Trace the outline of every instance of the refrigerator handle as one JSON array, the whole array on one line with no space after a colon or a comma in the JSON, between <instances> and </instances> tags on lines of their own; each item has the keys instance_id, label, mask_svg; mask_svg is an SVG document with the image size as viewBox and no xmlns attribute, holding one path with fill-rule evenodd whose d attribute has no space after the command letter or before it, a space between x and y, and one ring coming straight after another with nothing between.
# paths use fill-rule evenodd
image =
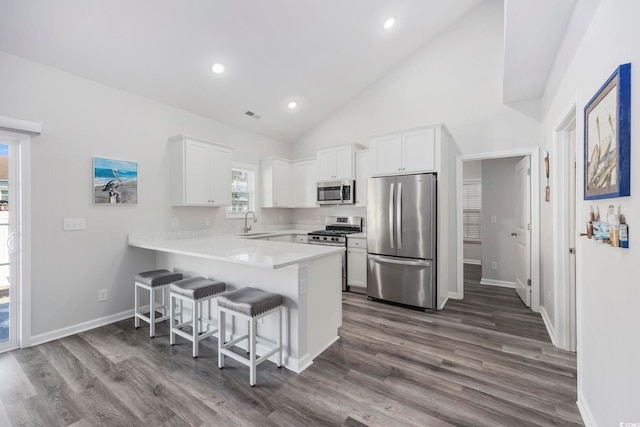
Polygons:
<instances>
[{"instance_id":1,"label":"refrigerator handle","mask_svg":"<svg viewBox=\"0 0 640 427\"><path fill-rule=\"evenodd\" d=\"M397 248L402 250L402 183L398 183L397 195L396 208L396 212L397 232L396 230L397 238Z\"/></svg>"},{"instance_id":2,"label":"refrigerator handle","mask_svg":"<svg viewBox=\"0 0 640 427\"><path fill-rule=\"evenodd\" d=\"M390 245L391 249L395 249L394 244L394 208L393 204L394 188L395 184L391 182L390 187L388 213L389 229L389 233Z\"/></svg>"},{"instance_id":3,"label":"refrigerator handle","mask_svg":"<svg viewBox=\"0 0 640 427\"><path fill-rule=\"evenodd\" d=\"M424 267L430 267L432 263L428 260L410 260L403 258L394 258L376 255L369 254L368 257L370 260L381 263L403 265L409 266Z\"/></svg>"}]
</instances>

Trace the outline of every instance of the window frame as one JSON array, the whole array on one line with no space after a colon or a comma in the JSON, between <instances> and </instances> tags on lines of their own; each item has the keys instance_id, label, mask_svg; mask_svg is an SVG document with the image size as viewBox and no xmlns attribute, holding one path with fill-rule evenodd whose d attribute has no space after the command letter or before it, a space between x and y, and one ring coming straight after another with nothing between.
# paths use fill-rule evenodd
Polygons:
<instances>
[{"instance_id":1,"label":"window frame","mask_svg":"<svg viewBox=\"0 0 640 427\"><path fill-rule=\"evenodd\" d=\"M481 243L483 235L482 228L482 180L477 178L475 179L463 179L463 191L462 210L463 216L462 220L463 224L463 241L471 243ZM478 187L479 193L479 208L469 208L465 209L465 185L473 185ZM467 227L469 225L479 226L479 237L468 237ZM479 213L479 219L477 223L471 223L465 219L465 213Z\"/></svg>"},{"instance_id":2,"label":"window frame","mask_svg":"<svg viewBox=\"0 0 640 427\"><path fill-rule=\"evenodd\" d=\"M233 177L233 171L238 170L253 173L254 177L253 182L253 189L248 191L249 195L249 211L255 211L257 205L258 191L258 166L254 164L236 162L232 162L231 172ZM235 212L230 210L233 205L233 188L230 188L231 197L232 203L225 208L225 217L228 219L233 219L244 218L247 212ZM233 178L232 180L232 186L233 184Z\"/></svg>"}]
</instances>

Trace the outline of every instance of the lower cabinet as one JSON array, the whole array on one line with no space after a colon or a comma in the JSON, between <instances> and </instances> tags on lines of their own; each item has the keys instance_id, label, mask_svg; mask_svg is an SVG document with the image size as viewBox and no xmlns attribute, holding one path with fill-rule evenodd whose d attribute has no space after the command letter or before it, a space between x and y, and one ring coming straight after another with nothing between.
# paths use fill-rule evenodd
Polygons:
<instances>
[{"instance_id":1,"label":"lower cabinet","mask_svg":"<svg viewBox=\"0 0 640 427\"><path fill-rule=\"evenodd\" d=\"M366 293L367 281L367 263L366 238L348 238L347 253L347 284L351 292Z\"/></svg>"}]
</instances>

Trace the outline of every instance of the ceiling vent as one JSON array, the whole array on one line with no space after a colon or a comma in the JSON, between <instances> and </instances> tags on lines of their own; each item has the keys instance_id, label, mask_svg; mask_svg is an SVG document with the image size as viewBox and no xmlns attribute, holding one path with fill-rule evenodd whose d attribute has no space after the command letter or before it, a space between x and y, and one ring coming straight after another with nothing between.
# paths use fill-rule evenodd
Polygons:
<instances>
[{"instance_id":1,"label":"ceiling vent","mask_svg":"<svg viewBox=\"0 0 640 427\"><path fill-rule=\"evenodd\" d=\"M245 113L246 115L255 119L260 119L262 116L256 113L249 110L248 109Z\"/></svg>"}]
</instances>

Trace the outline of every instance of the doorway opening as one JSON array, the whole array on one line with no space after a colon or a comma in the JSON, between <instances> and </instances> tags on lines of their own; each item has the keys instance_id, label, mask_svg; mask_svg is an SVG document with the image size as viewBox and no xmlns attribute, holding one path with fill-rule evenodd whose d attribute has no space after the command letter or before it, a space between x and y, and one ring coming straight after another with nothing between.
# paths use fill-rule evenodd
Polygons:
<instances>
[{"instance_id":1,"label":"doorway opening","mask_svg":"<svg viewBox=\"0 0 640 427\"><path fill-rule=\"evenodd\" d=\"M0 344L8 343L12 334L15 329L14 325L15 321L14 310L11 306L11 302L15 293L10 285L11 281L11 255L8 244L0 245ZM9 218L9 146L6 144L0 144L0 242L4 242L8 243L14 227Z\"/></svg>"},{"instance_id":2,"label":"doorway opening","mask_svg":"<svg viewBox=\"0 0 640 427\"><path fill-rule=\"evenodd\" d=\"M514 188L511 196L505 196L498 187L501 181L508 181L513 188L517 181L515 165L522 159L527 159L530 163L528 170L530 181L528 185L530 207L527 211L531 214L524 222L524 232L528 234L528 241L524 242L529 252L522 258L527 261L525 284L530 290L530 306L533 311L539 311L539 253L540 241L539 218L539 164L539 148L528 149L473 155L466 155L457 157L458 233L458 280L456 292L451 292L449 297L459 299L464 298L464 283L468 280L472 282L480 275L480 284L508 287L516 289L516 274L518 267L515 262L516 240L522 232L516 223L515 202L516 193ZM482 191L482 234L480 242L469 242L464 233L465 223L469 221L469 214L465 219L464 206L464 183L474 179L469 170L482 171L486 169L488 173L480 172ZM505 201L512 213L503 215L507 207L500 208ZM509 170L509 175L497 173L499 169ZM498 182L490 184L489 179ZM481 168L476 167L479 161ZM471 255L475 248L475 256ZM514 259L509 261L508 256Z\"/></svg>"},{"instance_id":3,"label":"doorway opening","mask_svg":"<svg viewBox=\"0 0 640 427\"><path fill-rule=\"evenodd\" d=\"M30 343L30 252L29 248L30 224L28 214L30 205L29 194L29 178L30 134L40 134L41 124L15 119L0 117L0 353L22 347L27 347Z\"/></svg>"}]
</instances>

